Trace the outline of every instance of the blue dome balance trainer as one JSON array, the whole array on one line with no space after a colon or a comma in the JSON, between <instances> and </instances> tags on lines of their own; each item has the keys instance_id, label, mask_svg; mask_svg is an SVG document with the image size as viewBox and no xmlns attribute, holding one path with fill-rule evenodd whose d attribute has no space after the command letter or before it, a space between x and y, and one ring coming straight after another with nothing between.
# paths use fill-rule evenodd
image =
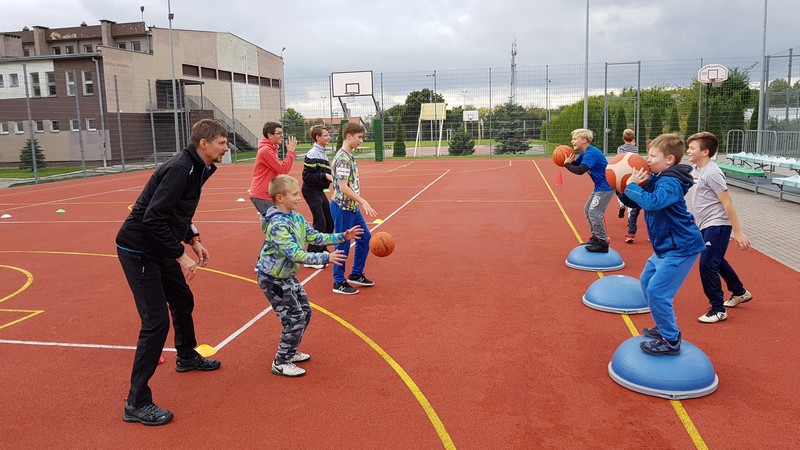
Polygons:
<instances>
[{"instance_id":1,"label":"blue dome balance trainer","mask_svg":"<svg viewBox=\"0 0 800 450\"><path fill-rule=\"evenodd\" d=\"M712 363L702 350L685 340L681 342L680 354L655 356L644 353L640 348L639 343L653 338L637 336L624 341L616 350L608 367L609 376L621 386L643 394L674 400L702 397L712 393L718 388L718 379Z\"/></svg>"},{"instance_id":2,"label":"blue dome balance trainer","mask_svg":"<svg viewBox=\"0 0 800 450\"><path fill-rule=\"evenodd\" d=\"M567 266L578 270L593 271L611 271L623 269L625 265L620 255L616 250L609 248L608 253L596 253L587 251L585 246L581 245L573 249L569 254L565 262Z\"/></svg>"},{"instance_id":3,"label":"blue dome balance trainer","mask_svg":"<svg viewBox=\"0 0 800 450\"><path fill-rule=\"evenodd\" d=\"M622 275L608 275L597 280L591 284L582 298L583 303L590 308L606 312L624 314L639 314L649 312L649 306L641 289L640 281L633 277Z\"/></svg>"}]
</instances>

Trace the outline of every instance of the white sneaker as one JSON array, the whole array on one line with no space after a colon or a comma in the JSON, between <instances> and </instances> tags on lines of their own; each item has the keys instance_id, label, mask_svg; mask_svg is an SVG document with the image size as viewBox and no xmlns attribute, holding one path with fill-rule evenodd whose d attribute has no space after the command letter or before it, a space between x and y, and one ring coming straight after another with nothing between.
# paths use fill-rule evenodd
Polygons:
<instances>
[{"instance_id":1,"label":"white sneaker","mask_svg":"<svg viewBox=\"0 0 800 450\"><path fill-rule=\"evenodd\" d=\"M734 295L728 300L722 304L726 307L734 307L741 303L747 302L753 299L753 295L748 291L746 290L744 294L740 295Z\"/></svg>"},{"instance_id":2,"label":"white sneaker","mask_svg":"<svg viewBox=\"0 0 800 450\"><path fill-rule=\"evenodd\" d=\"M710 310L705 314L698 318L699 321L705 323L716 323L727 319L727 312L721 311L716 311Z\"/></svg>"},{"instance_id":3,"label":"white sneaker","mask_svg":"<svg viewBox=\"0 0 800 450\"><path fill-rule=\"evenodd\" d=\"M292 358L290 362L292 363L303 362L307 361L312 357L308 354L306 354L298 351L295 354Z\"/></svg>"},{"instance_id":4,"label":"white sneaker","mask_svg":"<svg viewBox=\"0 0 800 450\"><path fill-rule=\"evenodd\" d=\"M324 269L326 265L322 264L303 264L303 267L307 268L318 269Z\"/></svg>"},{"instance_id":5,"label":"white sneaker","mask_svg":"<svg viewBox=\"0 0 800 450\"><path fill-rule=\"evenodd\" d=\"M273 360L271 371L273 374L286 376L289 377L297 377L305 375L306 371L304 369L297 367L294 363L290 362L282 364L276 364Z\"/></svg>"}]
</instances>

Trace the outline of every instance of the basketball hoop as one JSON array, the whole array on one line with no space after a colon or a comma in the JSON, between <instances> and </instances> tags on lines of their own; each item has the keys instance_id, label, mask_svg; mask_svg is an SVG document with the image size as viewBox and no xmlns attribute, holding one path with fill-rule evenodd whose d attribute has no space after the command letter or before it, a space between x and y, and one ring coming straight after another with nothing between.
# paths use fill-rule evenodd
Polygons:
<instances>
[{"instance_id":1,"label":"basketball hoop","mask_svg":"<svg viewBox=\"0 0 800 450\"><path fill-rule=\"evenodd\" d=\"M701 68L698 72L697 78L698 82L709 85L718 86L723 82L727 80L729 72L728 68L719 64L710 64Z\"/></svg>"}]
</instances>

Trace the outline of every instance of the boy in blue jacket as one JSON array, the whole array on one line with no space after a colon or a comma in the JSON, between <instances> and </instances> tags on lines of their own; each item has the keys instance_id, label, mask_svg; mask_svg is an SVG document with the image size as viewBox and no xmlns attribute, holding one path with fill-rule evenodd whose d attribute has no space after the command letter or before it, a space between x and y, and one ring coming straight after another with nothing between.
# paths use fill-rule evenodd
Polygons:
<instances>
[{"instance_id":1,"label":"boy in blue jacket","mask_svg":"<svg viewBox=\"0 0 800 450\"><path fill-rule=\"evenodd\" d=\"M687 208L684 197L693 183L691 165L679 164L685 152L684 141L676 134L663 134L649 143L647 160L652 177L643 170L635 170L628 183L621 200L629 206L640 206L644 212L646 224L654 253L648 260L639 279L656 327L643 329L643 334L656 340L642 342L640 346L643 351L652 355L674 355L680 352L681 334L677 324L673 306L674 297L690 271L699 254L705 250L704 239ZM637 184L647 181L643 189Z\"/></svg>"},{"instance_id":2,"label":"boy in blue jacket","mask_svg":"<svg viewBox=\"0 0 800 450\"><path fill-rule=\"evenodd\" d=\"M271 304L283 327L277 352L271 368L273 374L294 377L305 375L305 370L296 366L295 363L310 360L310 355L296 351L310 320L311 308L306 292L296 277L300 263L313 264L341 263L347 257L340 249L330 253L309 253L304 250L305 244L309 243L320 246L337 244L353 239L359 239L364 230L357 225L341 233L329 234L321 233L310 226L301 215L295 211L300 201L301 195L298 181L290 176L283 174L275 177L269 184L269 195L276 204L260 217L265 238L256 267L259 285Z\"/></svg>"}]
</instances>

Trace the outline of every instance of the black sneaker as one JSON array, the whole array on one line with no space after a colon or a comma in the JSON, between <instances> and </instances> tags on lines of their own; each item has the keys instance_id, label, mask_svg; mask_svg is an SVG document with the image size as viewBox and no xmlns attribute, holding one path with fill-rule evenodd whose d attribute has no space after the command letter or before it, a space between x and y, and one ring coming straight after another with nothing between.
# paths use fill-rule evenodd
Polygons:
<instances>
[{"instance_id":1,"label":"black sneaker","mask_svg":"<svg viewBox=\"0 0 800 450\"><path fill-rule=\"evenodd\" d=\"M674 345L662 337L657 340L642 342L640 343L640 347L644 352L654 356L669 355L676 355L680 353L680 338Z\"/></svg>"},{"instance_id":2,"label":"black sneaker","mask_svg":"<svg viewBox=\"0 0 800 450\"><path fill-rule=\"evenodd\" d=\"M618 214L618 218L624 218L626 207L625 205L620 205Z\"/></svg>"},{"instance_id":3,"label":"black sneaker","mask_svg":"<svg viewBox=\"0 0 800 450\"><path fill-rule=\"evenodd\" d=\"M601 240L597 239L596 241L589 244L585 248L588 252L601 253L608 253L609 249L609 245L608 241Z\"/></svg>"},{"instance_id":4,"label":"black sneaker","mask_svg":"<svg viewBox=\"0 0 800 450\"><path fill-rule=\"evenodd\" d=\"M145 425L154 426L163 425L171 421L173 417L173 413L167 410L162 409L151 403L137 408L128 404L127 399L124 406L123 419L126 422L139 422Z\"/></svg>"},{"instance_id":5,"label":"black sneaker","mask_svg":"<svg viewBox=\"0 0 800 450\"><path fill-rule=\"evenodd\" d=\"M349 295L353 295L359 293L359 290L347 283L347 281L340 283L333 283L333 293Z\"/></svg>"},{"instance_id":6,"label":"black sneaker","mask_svg":"<svg viewBox=\"0 0 800 450\"><path fill-rule=\"evenodd\" d=\"M586 241L581 243L580 245L588 245L598 241L597 237L594 235L592 235L590 239Z\"/></svg>"},{"instance_id":7,"label":"black sneaker","mask_svg":"<svg viewBox=\"0 0 800 450\"><path fill-rule=\"evenodd\" d=\"M176 367L176 372L184 372L194 370L208 371L217 370L221 365L220 361L216 360L207 359L198 354L194 358L186 359L177 356Z\"/></svg>"},{"instance_id":8,"label":"black sneaker","mask_svg":"<svg viewBox=\"0 0 800 450\"><path fill-rule=\"evenodd\" d=\"M656 339L660 339L663 337L657 327L649 328L644 327L646 328L642 328L642 334L645 336Z\"/></svg>"},{"instance_id":9,"label":"black sneaker","mask_svg":"<svg viewBox=\"0 0 800 450\"><path fill-rule=\"evenodd\" d=\"M374 281L369 279L362 274L351 274L348 278L347 282L360 286L372 286L376 283Z\"/></svg>"}]
</instances>

